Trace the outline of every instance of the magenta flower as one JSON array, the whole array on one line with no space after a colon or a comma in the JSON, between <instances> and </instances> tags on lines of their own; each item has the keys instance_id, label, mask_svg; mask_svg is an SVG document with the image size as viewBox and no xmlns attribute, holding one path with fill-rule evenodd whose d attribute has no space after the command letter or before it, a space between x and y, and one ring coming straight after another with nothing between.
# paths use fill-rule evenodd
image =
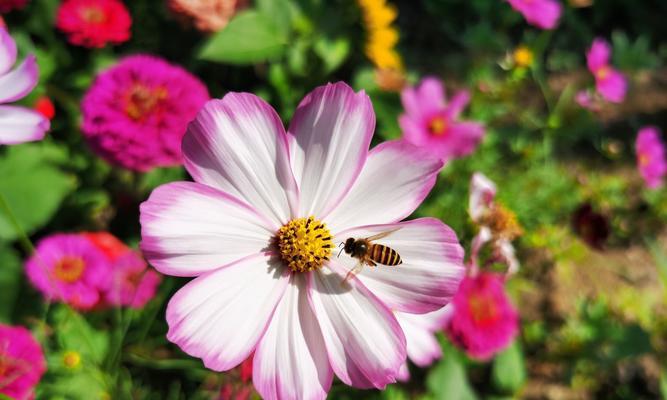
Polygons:
<instances>
[{"instance_id":1,"label":"magenta flower","mask_svg":"<svg viewBox=\"0 0 667 400\"><path fill-rule=\"evenodd\" d=\"M401 97L406 113L399 117L399 123L403 132L403 139L410 143L426 150L445 161L450 159L464 156L474 151L484 134L483 125L477 122L459 121L458 117L468 103L470 98L468 91L459 91L450 102L446 103L444 87L441 81L435 78L425 78L418 87L409 87L403 90Z\"/></svg>"},{"instance_id":2,"label":"magenta flower","mask_svg":"<svg viewBox=\"0 0 667 400\"><path fill-rule=\"evenodd\" d=\"M1 105L19 100L27 95L36 85L38 81L38 69L35 56L30 54L16 69L10 71L16 61L17 49L15 42L4 28L0 28L0 144L15 144L42 139L50 126L50 121L38 112L28 108L17 106Z\"/></svg>"},{"instance_id":3,"label":"magenta flower","mask_svg":"<svg viewBox=\"0 0 667 400\"><path fill-rule=\"evenodd\" d=\"M439 309L449 302L461 280L463 251L454 232L439 220L428 218L399 222L413 212L431 189L443 162L403 142L388 142L368 150L376 121L369 98L362 92L356 93L343 82L316 88L299 104L287 134L276 112L259 97L245 93L229 93L221 100L210 100L189 127L183 141L184 165L196 182L175 182L158 187L141 207L142 251L159 272L171 275L197 277L177 292L167 306L168 339L192 356L202 358L207 367L221 372L235 367L254 352L253 381L260 395L267 399L325 399L335 373L346 384L362 388L382 388L394 381L406 357L406 338L393 312L424 313ZM344 253L337 258L335 246L349 238L363 238L392 231L378 242L398 251L404 263L394 267L367 267L343 280L358 262Z\"/></svg>"},{"instance_id":4,"label":"magenta flower","mask_svg":"<svg viewBox=\"0 0 667 400\"><path fill-rule=\"evenodd\" d=\"M451 317L453 309L450 304L438 310L424 314L413 314L397 312L396 317L406 337L407 349L407 356L415 365L424 368L430 365L442 356L442 351L439 343L435 335L436 332L441 330ZM399 373L398 379L402 381L409 381L409 370L406 361L403 365Z\"/></svg>"},{"instance_id":5,"label":"magenta flower","mask_svg":"<svg viewBox=\"0 0 667 400\"><path fill-rule=\"evenodd\" d=\"M611 49L609 45L604 39L596 38L586 55L588 68L595 78L597 92L606 100L610 102L617 103L622 102L625 96L627 88L627 81L623 74L610 65Z\"/></svg>"},{"instance_id":6,"label":"magenta flower","mask_svg":"<svg viewBox=\"0 0 667 400\"><path fill-rule=\"evenodd\" d=\"M474 269L479 263L478 257L483 246L489 243L492 247L492 252L490 262L500 262L507 265L509 275L517 272L519 268L519 263L515 255L515 251L512 240L520 235L522 231L513 213L495 201L497 188L495 184L480 172L476 172L471 179L469 203L469 214L474 223L479 226L479 231L473 239L471 249L471 261Z\"/></svg>"},{"instance_id":7,"label":"magenta flower","mask_svg":"<svg viewBox=\"0 0 667 400\"><path fill-rule=\"evenodd\" d=\"M46 370L46 362L40 345L33 337L30 331L23 327L0 324L0 394L4 395L17 400L25 400L34 399L34 389Z\"/></svg>"},{"instance_id":8,"label":"magenta flower","mask_svg":"<svg viewBox=\"0 0 667 400\"><path fill-rule=\"evenodd\" d=\"M549 30L555 28L560 18L562 11L562 6L558 1L554 0L507 0L514 9L523 15L527 22L532 25L542 29Z\"/></svg>"},{"instance_id":9,"label":"magenta flower","mask_svg":"<svg viewBox=\"0 0 667 400\"><path fill-rule=\"evenodd\" d=\"M509 345L518 333L519 318L504 289L504 277L498 273L482 272L474 276L467 276L462 282L452 302L453 311L450 319L446 327L446 332L451 341L466 352L470 357L481 360L486 360Z\"/></svg>"},{"instance_id":10,"label":"magenta flower","mask_svg":"<svg viewBox=\"0 0 667 400\"><path fill-rule=\"evenodd\" d=\"M88 310L94 307L101 299L101 293L107 290L110 282L109 275L109 265L104 255L88 240L83 235L73 234L54 234L40 241L33 256L27 261L25 266L28 277L32 284L49 300L59 300L79 309Z\"/></svg>"},{"instance_id":11,"label":"magenta flower","mask_svg":"<svg viewBox=\"0 0 667 400\"><path fill-rule=\"evenodd\" d=\"M664 142L660 139L660 132L658 128L653 126L648 126L640 129L637 136L635 145L638 168L647 186L652 189L660 187L667 172L667 164L665 146Z\"/></svg>"},{"instance_id":12,"label":"magenta flower","mask_svg":"<svg viewBox=\"0 0 667 400\"><path fill-rule=\"evenodd\" d=\"M96 153L111 163L127 168L139 171L146 171L156 167L178 165L182 160L180 145L187 126L208 99L207 88L195 77L182 68L156 57L145 55L135 55L123 59L117 64L99 75L85 96L82 103L83 124L82 131L88 142Z\"/></svg>"}]
</instances>

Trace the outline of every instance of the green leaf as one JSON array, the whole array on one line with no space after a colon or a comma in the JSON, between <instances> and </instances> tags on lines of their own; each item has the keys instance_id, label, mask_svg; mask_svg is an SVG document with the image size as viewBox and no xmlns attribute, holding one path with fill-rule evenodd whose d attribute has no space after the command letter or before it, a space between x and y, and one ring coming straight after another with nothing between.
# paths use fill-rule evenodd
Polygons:
<instances>
[{"instance_id":1,"label":"green leaf","mask_svg":"<svg viewBox=\"0 0 667 400\"><path fill-rule=\"evenodd\" d=\"M276 29L286 36L289 32L292 18L292 12L291 14L292 5L289 0L256 0L256 5L257 9L262 15L271 20Z\"/></svg>"},{"instance_id":2,"label":"green leaf","mask_svg":"<svg viewBox=\"0 0 667 400\"><path fill-rule=\"evenodd\" d=\"M496 357L493 364L492 377L495 386L503 391L512 393L520 389L526 379L526 372L523 358L523 354L519 344L516 340L512 345Z\"/></svg>"},{"instance_id":3,"label":"green leaf","mask_svg":"<svg viewBox=\"0 0 667 400\"><path fill-rule=\"evenodd\" d=\"M75 311L65 306L61 306L52 314L54 319L56 336L62 350L69 351L75 351L80 352L83 364L90 364L101 365L105 357L109 347L109 338L106 332L97 331L90 326L83 316L82 316Z\"/></svg>"},{"instance_id":4,"label":"green leaf","mask_svg":"<svg viewBox=\"0 0 667 400\"><path fill-rule=\"evenodd\" d=\"M660 382L660 387L662 398L665 400L667 400L667 371L663 370L661 375Z\"/></svg>"},{"instance_id":5,"label":"green leaf","mask_svg":"<svg viewBox=\"0 0 667 400\"><path fill-rule=\"evenodd\" d=\"M465 368L458 356L453 352L447 352L442 359L431 371L427 377L426 382L426 386L433 395L433 400L473 400L477 398L472 389L468 381Z\"/></svg>"},{"instance_id":6,"label":"green leaf","mask_svg":"<svg viewBox=\"0 0 667 400\"><path fill-rule=\"evenodd\" d=\"M281 33L270 19L263 14L249 9L240 13L223 29L210 38L199 53L199 59L224 63L239 64L252 64L279 57L286 50L286 35Z\"/></svg>"},{"instance_id":7,"label":"green leaf","mask_svg":"<svg viewBox=\"0 0 667 400\"><path fill-rule=\"evenodd\" d=\"M0 192L5 198L12 213L22 229L28 233L32 232L40 228L48 222L56 212L64 198L75 186L75 180L58 169L55 165L65 161L66 156L60 148L44 143L38 144L25 144L8 148L4 157L0 157ZM14 240L18 237L18 233L11 222L10 218L4 211L0 210L0 239Z\"/></svg>"},{"instance_id":8,"label":"green leaf","mask_svg":"<svg viewBox=\"0 0 667 400\"><path fill-rule=\"evenodd\" d=\"M337 38L332 40L325 37L320 37L315 43L314 50L317 55L323 60L325 68L325 72L329 73L337 69L345 60L348 57L350 49L350 44L348 40L344 38Z\"/></svg>"},{"instance_id":9,"label":"green leaf","mask_svg":"<svg viewBox=\"0 0 667 400\"><path fill-rule=\"evenodd\" d=\"M17 253L12 249L8 247L0 246L0 321L7 323L10 322L12 314L19 292L22 269L21 266L21 260Z\"/></svg>"}]
</instances>

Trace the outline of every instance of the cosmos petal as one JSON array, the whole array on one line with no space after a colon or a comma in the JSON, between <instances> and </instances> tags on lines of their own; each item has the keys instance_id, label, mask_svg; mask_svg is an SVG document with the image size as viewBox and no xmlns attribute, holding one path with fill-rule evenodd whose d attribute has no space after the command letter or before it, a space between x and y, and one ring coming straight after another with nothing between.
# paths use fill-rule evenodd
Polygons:
<instances>
[{"instance_id":1,"label":"cosmos petal","mask_svg":"<svg viewBox=\"0 0 667 400\"><path fill-rule=\"evenodd\" d=\"M20 99L26 96L36 85L38 81L38 69L35 56L29 55L17 68L10 72L0 76L0 103L9 103Z\"/></svg>"},{"instance_id":2,"label":"cosmos petal","mask_svg":"<svg viewBox=\"0 0 667 400\"><path fill-rule=\"evenodd\" d=\"M411 214L426 197L435 183L437 175L443 164L440 160L423 150L404 141L389 141L376 146L370 153L366 163L355 183L345 197L325 219L332 232L336 233L353 226L388 223L399 221Z\"/></svg>"},{"instance_id":3,"label":"cosmos petal","mask_svg":"<svg viewBox=\"0 0 667 400\"><path fill-rule=\"evenodd\" d=\"M176 344L185 352L194 357L202 358L205 366L216 371L226 371L240 364L252 353L263 334L288 284L288 273L279 260L275 260L267 254L260 254L240 261L225 268L218 269L199 276L187 284L174 295L167 306L166 317L169 327L167 339Z\"/></svg>"},{"instance_id":4,"label":"cosmos petal","mask_svg":"<svg viewBox=\"0 0 667 400\"><path fill-rule=\"evenodd\" d=\"M17 48L15 42L8 32L4 28L0 28L0 77L8 71L9 71L16 61L17 52Z\"/></svg>"},{"instance_id":5,"label":"cosmos petal","mask_svg":"<svg viewBox=\"0 0 667 400\"><path fill-rule=\"evenodd\" d=\"M211 187L191 182L176 182L163 185L154 190L148 200L140 206L141 211L142 239L141 248L145 256L158 271L166 274L178 276L193 276L222 267L245 257L265 251L269 245L273 231L267 227L272 223L263 218L254 209L225 193Z\"/></svg>"},{"instance_id":6,"label":"cosmos petal","mask_svg":"<svg viewBox=\"0 0 667 400\"><path fill-rule=\"evenodd\" d=\"M412 362L421 367L426 367L434 361L442 356L442 351L440 345L435 336L435 332L441 330L454 309L449 305L438 310L424 314L413 314L397 312L396 317L404 332L406 339L408 356Z\"/></svg>"},{"instance_id":7,"label":"cosmos petal","mask_svg":"<svg viewBox=\"0 0 667 400\"><path fill-rule=\"evenodd\" d=\"M247 203L252 205L261 213L272 220L276 229L289 220L298 201L298 190L290 168L287 138L282 122L271 106L257 96L246 93L229 93L223 99L209 101L188 128L182 146L185 166L196 182L218 188Z\"/></svg>"},{"instance_id":8,"label":"cosmos petal","mask_svg":"<svg viewBox=\"0 0 667 400\"><path fill-rule=\"evenodd\" d=\"M331 365L337 376L346 384L361 388L384 388L387 384L395 382L396 376L406 357L405 338L401 329L392 312L357 279L353 278L347 284L342 284L345 270L331 261L330 266L335 271L323 269L309 275L309 302L319 322Z\"/></svg>"},{"instance_id":9,"label":"cosmos petal","mask_svg":"<svg viewBox=\"0 0 667 400\"><path fill-rule=\"evenodd\" d=\"M41 114L33 110L27 108L16 106L0 106L0 144L15 144L32 141L41 140L50 127L50 123L48 119Z\"/></svg>"},{"instance_id":10,"label":"cosmos petal","mask_svg":"<svg viewBox=\"0 0 667 400\"><path fill-rule=\"evenodd\" d=\"M295 274L290 277L290 282L282 299L278 305L271 321L255 352L253 364L253 379L255 387L263 399L292 400L325 399L333 379L333 371L329 363L320 328L307 300L306 277L302 274Z\"/></svg>"},{"instance_id":11,"label":"cosmos petal","mask_svg":"<svg viewBox=\"0 0 667 400\"><path fill-rule=\"evenodd\" d=\"M300 190L299 216L322 216L330 212L344 196L357 178L366 160L369 146L375 125L375 117L369 97L363 92L356 93L346 84L341 82L316 88L303 99L296 111L289 128L290 150L293 171Z\"/></svg>"}]
</instances>

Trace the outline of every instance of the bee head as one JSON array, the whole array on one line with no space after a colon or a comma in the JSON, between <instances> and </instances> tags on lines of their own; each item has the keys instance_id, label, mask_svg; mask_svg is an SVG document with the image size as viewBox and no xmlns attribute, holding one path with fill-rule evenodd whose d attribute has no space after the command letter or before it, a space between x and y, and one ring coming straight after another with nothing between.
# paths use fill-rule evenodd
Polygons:
<instances>
[{"instance_id":1,"label":"bee head","mask_svg":"<svg viewBox=\"0 0 667 400\"><path fill-rule=\"evenodd\" d=\"M354 250L354 247L355 239L351 237L352 238L349 238L345 241L344 250L347 254L352 254Z\"/></svg>"}]
</instances>

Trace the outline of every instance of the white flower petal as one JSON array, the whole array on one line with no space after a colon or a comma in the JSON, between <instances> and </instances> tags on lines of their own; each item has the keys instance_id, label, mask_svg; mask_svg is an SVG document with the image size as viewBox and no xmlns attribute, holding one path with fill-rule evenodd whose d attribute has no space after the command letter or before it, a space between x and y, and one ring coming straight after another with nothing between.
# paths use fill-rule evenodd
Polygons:
<instances>
[{"instance_id":1,"label":"white flower petal","mask_svg":"<svg viewBox=\"0 0 667 400\"><path fill-rule=\"evenodd\" d=\"M290 220L298 199L298 191L289 163L289 153L286 134L281 121L271 106L255 95L244 93L229 93L221 100L210 100L190 125L184 138L182 147L186 169L197 182L218 188L251 205L274 222L276 229Z\"/></svg>"},{"instance_id":2,"label":"white flower petal","mask_svg":"<svg viewBox=\"0 0 667 400\"><path fill-rule=\"evenodd\" d=\"M258 255L220 269L202 275L187 284L176 293L169 302L166 313L166 317L169 327L167 339L176 344L185 352L194 357L202 358L206 367L218 371L226 371L240 364L252 353L263 334L288 284L288 272L278 260L270 259L268 255Z\"/></svg>"},{"instance_id":3,"label":"white flower petal","mask_svg":"<svg viewBox=\"0 0 667 400\"><path fill-rule=\"evenodd\" d=\"M342 201L326 218L330 229L334 232L353 226L390 223L399 221L411 214L421 203L430 191L443 164L439 159L433 157L419 148L402 141L392 141L380 144L372 150L358 178L351 189Z\"/></svg>"},{"instance_id":4,"label":"white flower petal","mask_svg":"<svg viewBox=\"0 0 667 400\"><path fill-rule=\"evenodd\" d=\"M4 28L0 28L0 77L12 68L16 60L17 52L17 48L15 42L8 32Z\"/></svg>"},{"instance_id":5,"label":"white flower petal","mask_svg":"<svg viewBox=\"0 0 667 400\"><path fill-rule=\"evenodd\" d=\"M375 117L370 100L364 92L355 93L346 83L335 83L317 88L305 97L298 107L289 128L290 144L290 152L293 172L300 189L299 216L315 215L321 218L334 208L347 192L356 179L366 159L375 124Z\"/></svg>"},{"instance_id":6,"label":"white flower petal","mask_svg":"<svg viewBox=\"0 0 667 400\"><path fill-rule=\"evenodd\" d=\"M404 335L392 312L357 279L353 278L343 286L342 268L331 262L331 268L336 269L336 273L323 269L309 275L309 300L317 318L323 335L332 368L339 378L348 385L361 388L384 388L387 384L395 382L396 376L406 357Z\"/></svg>"},{"instance_id":7,"label":"white flower petal","mask_svg":"<svg viewBox=\"0 0 667 400\"><path fill-rule=\"evenodd\" d=\"M330 366L320 328L307 300L306 278L301 274L291 276L290 283L268 327L255 352L253 363L253 379L255 387L263 399L302 400L325 399L333 380L333 372Z\"/></svg>"},{"instance_id":8,"label":"white flower petal","mask_svg":"<svg viewBox=\"0 0 667 400\"><path fill-rule=\"evenodd\" d=\"M195 276L207 271L219 268L245 257L266 251L270 243L272 232L268 227L271 222L265 219L249 206L227 194L209 186L191 182L176 182L163 185L154 190L148 200L141 205L142 242L141 247L145 256L157 270L168 275L185 276Z\"/></svg>"},{"instance_id":9,"label":"white flower petal","mask_svg":"<svg viewBox=\"0 0 667 400\"><path fill-rule=\"evenodd\" d=\"M413 314L397 312L396 317L404 332L406 339L408 356L412 362L421 367L425 367L431 364L435 360L441 357L442 351L439 343L435 335L437 331L441 330L453 311L451 304L438 310L424 314Z\"/></svg>"},{"instance_id":10,"label":"white flower petal","mask_svg":"<svg viewBox=\"0 0 667 400\"><path fill-rule=\"evenodd\" d=\"M423 218L394 224L364 226L345 231L335 238L336 243L344 241L349 237L362 238L394 230L391 234L372 243L386 245L398 252L402 260L402 264L395 266L387 266L379 264L375 267L365 266L358 276L363 283L391 309L418 314L436 310L449 303L456 291L465 271L463 260L464 251L460 244L454 231L439 220L431 218ZM357 264L357 260L344 253L337 260L350 270Z\"/></svg>"},{"instance_id":11,"label":"white flower petal","mask_svg":"<svg viewBox=\"0 0 667 400\"><path fill-rule=\"evenodd\" d=\"M35 57L30 54L17 68L10 72L0 76L0 103L9 103L20 99L26 96L36 85L38 81L38 69Z\"/></svg>"},{"instance_id":12,"label":"white flower petal","mask_svg":"<svg viewBox=\"0 0 667 400\"><path fill-rule=\"evenodd\" d=\"M469 203L469 213L474 222L478 222L485 212L493 202L496 194L496 185L483 174L479 172L475 172L471 180Z\"/></svg>"},{"instance_id":13,"label":"white flower petal","mask_svg":"<svg viewBox=\"0 0 667 400\"><path fill-rule=\"evenodd\" d=\"M50 127L50 123L48 119L41 114L33 110L27 108L15 106L0 106L0 144L17 144L25 142L40 140L44 137L45 133Z\"/></svg>"}]
</instances>

